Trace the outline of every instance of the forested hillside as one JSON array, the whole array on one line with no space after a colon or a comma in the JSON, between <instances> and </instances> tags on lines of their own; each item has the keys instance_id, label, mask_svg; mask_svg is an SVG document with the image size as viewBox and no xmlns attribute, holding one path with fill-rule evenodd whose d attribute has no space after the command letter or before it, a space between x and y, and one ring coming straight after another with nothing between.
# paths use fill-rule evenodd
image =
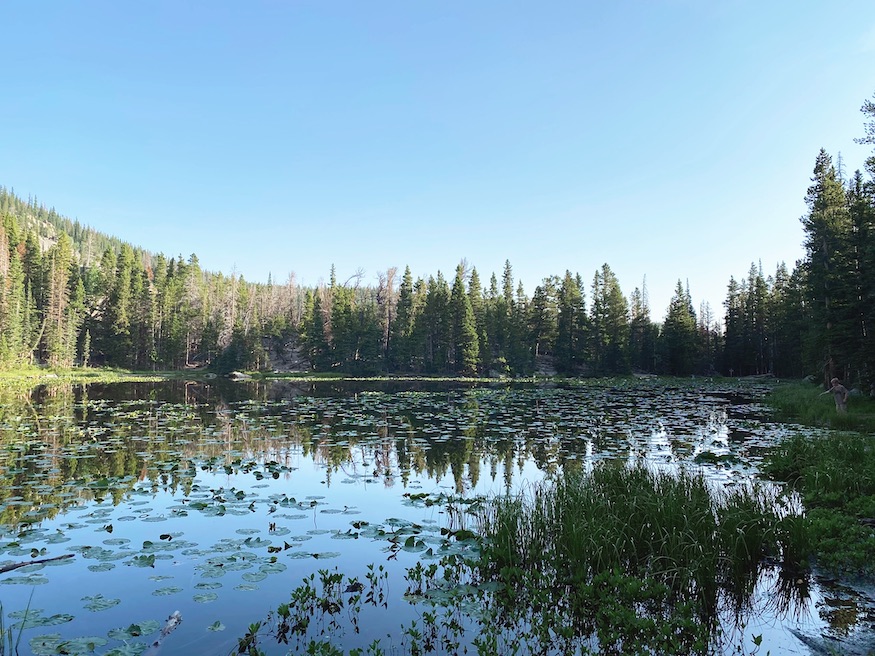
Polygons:
<instances>
[{"instance_id":1,"label":"forested hillside","mask_svg":"<svg viewBox=\"0 0 875 656\"><path fill-rule=\"evenodd\" d=\"M875 347L870 333L875 320L875 156L866 161L866 175L859 171L845 180L824 150L816 156L802 224L806 256L791 269L782 264L770 275L753 263L745 278L728 280L725 314L719 318L707 304L694 309L688 286L679 281L661 326L652 321L645 284L625 295L608 263L597 269L589 282L569 271L543 279L529 297L507 261L503 271L484 282L476 268L462 261L449 279L439 272L415 279L410 269L382 271L374 287L357 278L338 282L332 266L329 283L313 288L299 287L293 280L255 284L238 277L201 270L196 255L185 258L151 254L62 217L31 199L26 202L0 186L0 367L37 363L58 367L108 365L148 370L207 365L220 371L269 367L268 351L300 347L311 369L355 374L530 375L535 372L583 375L647 372L678 375L701 374L843 377L847 383L869 387L875 380ZM875 104L866 100L862 110L866 118L863 143L875 145Z\"/></svg>"}]
</instances>

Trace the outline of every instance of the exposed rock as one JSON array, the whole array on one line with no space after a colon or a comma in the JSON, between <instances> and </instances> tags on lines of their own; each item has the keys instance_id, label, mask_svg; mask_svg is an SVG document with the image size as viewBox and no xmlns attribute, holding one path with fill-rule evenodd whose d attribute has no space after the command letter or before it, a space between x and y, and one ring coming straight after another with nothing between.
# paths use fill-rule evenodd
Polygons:
<instances>
[{"instance_id":1,"label":"exposed rock","mask_svg":"<svg viewBox=\"0 0 875 656\"><path fill-rule=\"evenodd\" d=\"M794 628L788 630L809 649L812 655L821 656L835 656L839 654L846 656L872 656L875 645L871 636L857 636L841 639L826 635L820 636L809 636Z\"/></svg>"},{"instance_id":2,"label":"exposed rock","mask_svg":"<svg viewBox=\"0 0 875 656\"><path fill-rule=\"evenodd\" d=\"M241 372L237 371L233 371L228 374L228 378L233 381L245 381L253 379L251 376Z\"/></svg>"},{"instance_id":3,"label":"exposed rock","mask_svg":"<svg viewBox=\"0 0 875 656\"><path fill-rule=\"evenodd\" d=\"M287 339L265 338L262 345L269 357L265 368L276 373L306 372L310 370L310 364L298 342L296 336Z\"/></svg>"}]
</instances>

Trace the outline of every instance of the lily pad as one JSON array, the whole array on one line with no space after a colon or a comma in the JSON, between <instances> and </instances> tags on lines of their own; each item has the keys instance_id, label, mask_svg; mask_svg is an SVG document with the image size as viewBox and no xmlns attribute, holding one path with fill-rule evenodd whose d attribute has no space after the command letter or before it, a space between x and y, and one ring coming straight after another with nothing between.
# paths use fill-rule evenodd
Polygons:
<instances>
[{"instance_id":1,"label":"lily pad","mask_svg":"<svg viewBox=\"0 0 875 656\"><path fill-rule=\"evenodd\" d=\"M46 635L36 636L29 641L29 645L32 653L36 656L55 656L59 653L58 649L62 642L61 634L48 634Z\"/></svg>"},{"instance_id":2,"label":"lily pad","mask_svg":"<svg viewBox=\"0 0 875 656\"><path fill-rule=\"evenodd\" d=\"M259 589L259 586L251 583L245 583L235 586L235 590L242 591L254 591Z\"/></svg>"},{"instance_id":3,"label":"lily pad","mask_svg":"<svg viewBox=\"0 0 875 656\"><path fill-rule=\"evenodd\" d=\"M195 585L194 588L200 590L212 590L217 589L223 587L221 583L217 582L202 582Z\"/></svg>"},{"instance_id":4,"label":"lily pad","mask_svg":"<svg viewBox=\"0 0 875 656\"><path fill-rule=\"evenodd\" d=\"M102 572L109 571L115 568L117 566L113 563L109 562L101 562L103 563L93 564L88 566L88 571L98 572Z\"/></svg>"},{"instance_id":5,"label":"lily pad","mask_svg":"<svg viewBox=\"0 0 875 656\"><path fill-rule=\"evenodd\" d=\"M206 593L200 593L193 596L193 600L198 603L208 603L214 601L218 599L218 594L210 592Z\"/></svg>"},{"instance_id":6,"label":"lily pad","mask_svg":"<svg viewBox=\"0 0 875 656\"><path fill-rule=\"evenodd\" d=\"M109 609L119 604L122 600L118 599L111 599L103 597L103 595L98 593L97 595L83 597L81 601L87 601L88 603L84 604L84 608L93 612L96 612Z\"/></svg>"},{"instance_id":7,"label":"lily pad","mask_svg":"<svg viewBox=\"0 0 875 656\"><path fill-rule=\"evenodd\" d=\"M287 566L283 563L276 561L262 564L259 568L262 572L271 573L280 573L286 570Z\"/></svg>"},{"instance_id":8,"label":"lily pad","mask_svg":"<svg viewBox=\"0 0 875 656\"><path fill-rule=\"evenodd\" d=\"M18 631L25 629L42 626L53 626L67 623L73 620L74 616L66 613L56 614L45 618L41 613L36 613L30 612L22 622L18 622L12 625L11 630Z\"/></svg>"},{"instance_id":9,"label":"lily pad","mask_svg":"<svg viewBox=\"0 0 875 656\"><path fill-rule=\"evenodd\" d=\"M113 629L108 632L108 637L117 640L127 640L139 637L147 636L158 630L160 625L158 621L152 620L147 620L141 622L133 623L126 627Z\"/></svg>"},{"instance_id":10,"label":"lily pad","mask_svg":"<svg viewBox=\"0 0 875 656\"><path fill-rule=\"evenodd\" d=\"M136 556L131 560L125 563L136 567L154 567L156 557L154 553L149 555L144 555Z\"/></svg>"},{"instance_id":11,"label":"lily pad","mask_svg":"<svg viewBox=\"0 0 875 656\"><path fill-rule=\"evenodd\" d=\"M46 584L50 581L45 577L40 575L34 574L29 576L16 576L5 578L0 580L0 584L7 585L41 585Z\"/></svg>"}]
</instances>

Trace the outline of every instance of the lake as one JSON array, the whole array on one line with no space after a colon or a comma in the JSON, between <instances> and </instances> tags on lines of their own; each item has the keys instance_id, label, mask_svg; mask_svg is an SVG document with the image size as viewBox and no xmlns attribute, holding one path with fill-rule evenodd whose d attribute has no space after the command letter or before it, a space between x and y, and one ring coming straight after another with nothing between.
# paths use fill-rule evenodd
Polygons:
<instances>
[{"instance_id":1,"label":"lake","mask_svg":"<svg viewBox=\"0 0 875 656\"><path fill-rule=\"evenodd\" d=\"M4 624L17 640L22 627L20 653L140 654L145 652L167 654L230 654L251 623L261 620L310 575L326 569L363 580L381 566L386 607L363 608L356 628L338 638L341 647L365 647L378 638L389 651L404 652L399 628L422 615L423 605L405 603L405 568L474 548L469 541L446 538L467 524L466 505L486 496L522 492L571 465L589 470L602 460L645 462L657 467L695 466L718 486L740 485L755 477L765 449L794 433L817 434L813 429L773 422L762 400L769 383L613 379L560 386L514 383L479 386L422 381L229 383L225 381L42 387L27 395L0 394L0 566L44 560L0 574L0 595ZM863 601L813 579L791 603L773 604L775 580L766 575L755 593L754 612L740 632L763 635L762 653L810 653L792 633L848 635L867 619ZM288 648L261 642L259 648L283 654Z\"/></svg>"}]
</instances>

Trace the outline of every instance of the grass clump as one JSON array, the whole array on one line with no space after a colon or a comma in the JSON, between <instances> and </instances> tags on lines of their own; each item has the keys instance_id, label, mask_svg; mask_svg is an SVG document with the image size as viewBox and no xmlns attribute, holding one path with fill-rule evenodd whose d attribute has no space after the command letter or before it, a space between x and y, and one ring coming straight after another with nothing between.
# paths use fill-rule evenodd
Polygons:
<instances>
[{"instance_id":1,"label":"grass clump","mask_svg":"<svg viewBox=\"0 0 875 656\"><path fill-rule=\"evenodd\" d=\"M0 388L14 390L29 390L39 385L53 386L53 385L99 383L134 382L157 382L169 379L186 377L186 372L156 372L134 371L112 368L96 368L86 367L64 368L50 368L34 366L24 366L14 369L8 369L0 371Z\"/></svg>"},{"instance_id":2,"label":"grass clump","mask_svg":"<svg viewBox=\"0 0 875 656\"><path fill-rule=\"evenodd\" d=\"M821 438L794 436L772 450L764 466L764 472L776 480L786 482L799 493L806 509L813 551L819 564L827 568L869 575L875 574L875 460L875 438L869 435L847 433Z\"/></svg>"},{"instance_id":3,"label":"grass clump","mask_svg":"<svg viewBox=\"0 0 875 656\"><path fill-rule=\"evenodd\" d=\"M717 636L722 608L738 615L744 611L764 564L781 560L789 567L801 567L809 554L799 538L801 518L778 513L775 494L757 486L739 487L729 492L714 491L702 476L683 471L672 473L605 463L588 475L575 472L535 489L529 498L501 498L494 501L486 520L481 565L482 577L502 582L502 621L535 628L547 643L570 628L575 636L595 638L598 653L707 653Z\"/></svg>"},{"instance_id":4,"label":"grass clump","mask_svg":"<svg viewBox=\"0 0 875 656\"><path fill-rule=\"evenodd\" d=\"M875 432L875 400L862 395L853 394L848 398L847 412L841 413L837 412L832 395L822 395L823 387L812 383L804 382L782 383L774 387L766 398L766 402L776 410L780 420L792 421L811 426L828 427L836 430L868 432Z\"/></svg>"}]
</instances>

